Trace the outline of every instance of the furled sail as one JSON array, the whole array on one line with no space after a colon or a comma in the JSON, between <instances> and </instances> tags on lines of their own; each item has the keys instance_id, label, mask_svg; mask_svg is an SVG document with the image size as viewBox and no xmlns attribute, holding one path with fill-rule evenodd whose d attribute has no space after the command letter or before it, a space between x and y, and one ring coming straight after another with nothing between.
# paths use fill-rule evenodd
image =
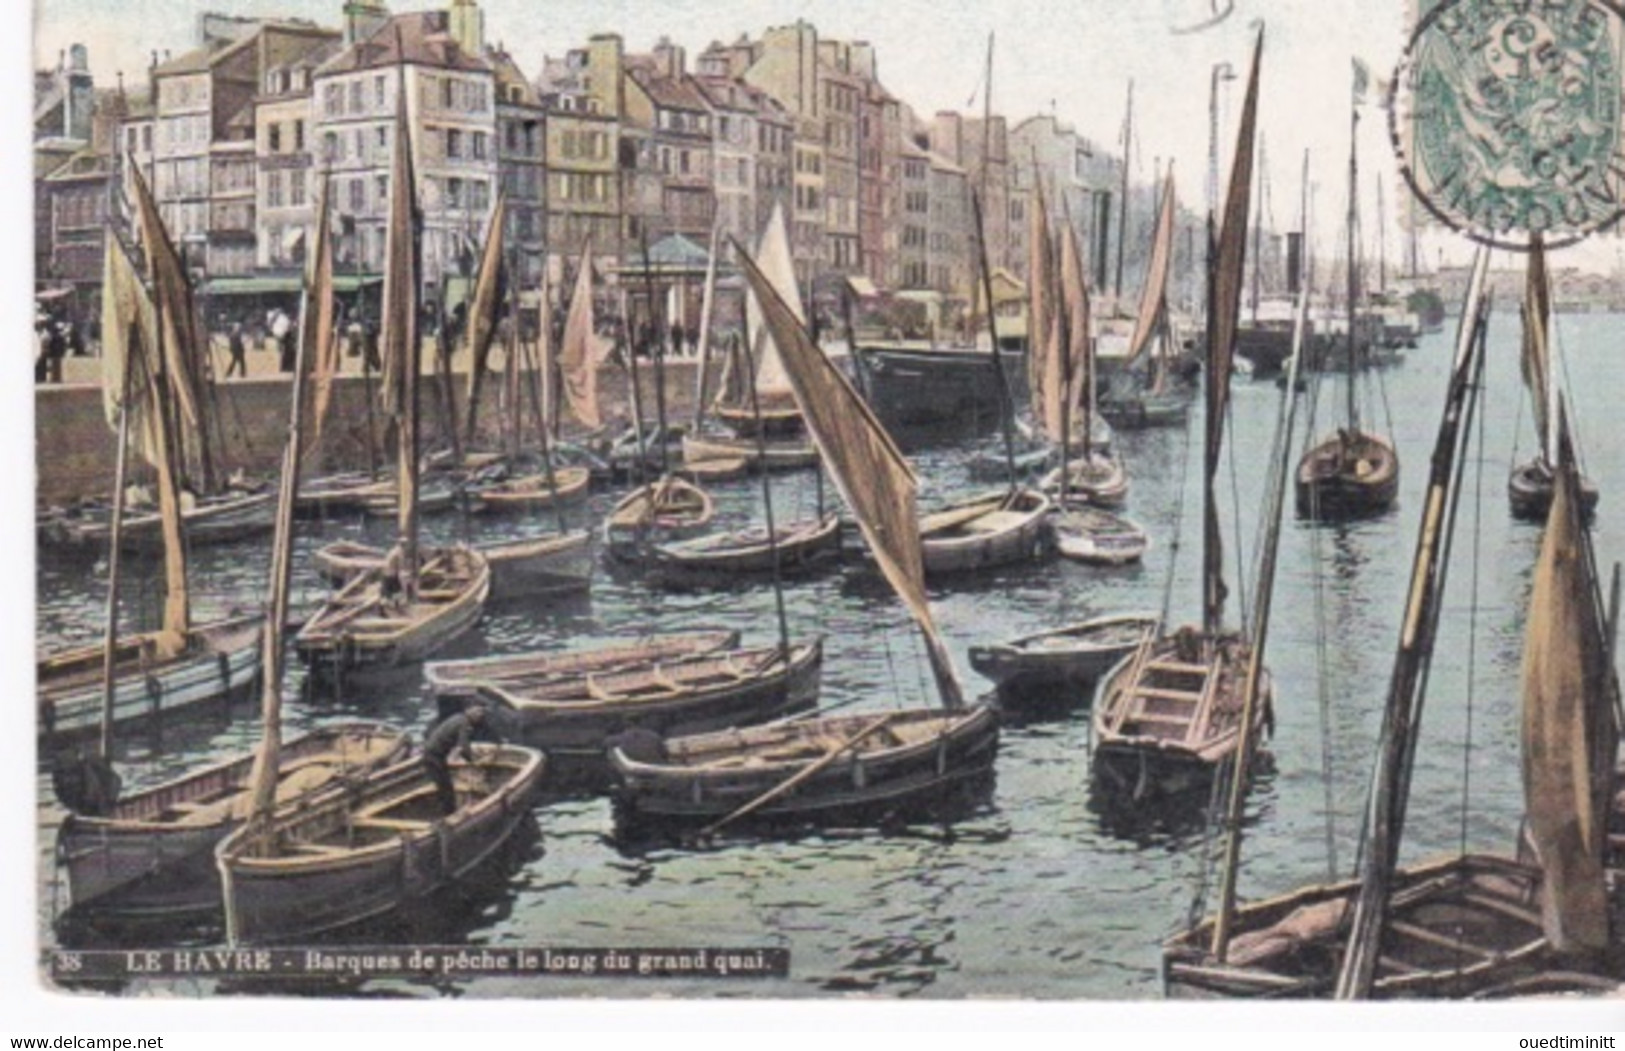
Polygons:
<instances>
[{"instance_id":1,"label":"furled sail","mask_svg":"<svg viewBox=\"0 0 1625 1051\"><path fill-rule=\"evenodd\" d=\"M1055 374L1045 382L1058 382L1064 391L1064 411L1075 421L1081 421L1071 433L1078 436L1087 448L1092 423L1094 368L1090 327L1091 306L1081 249L1075 229L1068 223L1061 238L1061 261L1059 282L1061 290L1059 309L1065 320L1060 327L1065 334L1065 345L1052 355L1056 360L1047 370ZM1061 431L1053 432L1058 439Z\"/></svg>"},{"instance_id":2,"label":"furled sail","mask_svg":"<svg viewBox=\"0 0 1625 1051\"><path fill-rule=\"evenodd\" d=\"M1130 342L1130 361L1137 360L1146 350L1157 330L1165 310L1168 275L1172 258L1175 206L1173 174L1171 168L1165 176L1152 248L1152 254L1141 296L1134 332Z\"/></svg>"},{"instance_id":3,"label":"furled sail","mask_svg":"<svg viewBox=\"0 0 1625 1051\"><path fill-rule=\"evenodd\" d=\"M1031 211L1028 244L1028 380L1037 422L1049 436L1059 435L1062 407L1062 395L1049 387L1055 356L1051 343L1051 332L1056 309L1052 271L1054 255L1046 203L1042 186L1037 186Z\"/></svg>"},{"instance_id":4,"label":"furled sail","mask_svg":"<svg viewBox=\"0 0 1625 1051\"><path fill-rule=\"evenodd\" d=\"M1555 387L1552 381L1549 330L1551 308L1550 293L1543 243L1538 233L1532 239L1528 259L1523 318L1522 363L1524 380L1531 393L1535 426L1542 456L1549 465L1555 461L1555 439L1551 409Z\"/></svg>"},{"instance_id":5,"label":"furled sail","mask_svg":"<svg viewBox=\"0 0 1625 1051\"><path fill-rule=\"evenodd\" d=\"M421 352L418 329L418 218L410 134L404 106L397 109L391 163L389 213L383 281L380 344L383 367L382 390L386 411L396 425L399 486L399 531L402 547L402 571L409 576L402 584L412 584L417 565L417 423L416 404Z\"/></svg>"},{"instance_id":6,"label":"furled sail","mask_svg":"<svg viewBox=\"0 0 1625 1051\"><path fill-rule=\"evenodd\" d=\"M306 301L302 310L300 338L308 361L310 410L309 440L302 444L306 453L318 449L324 422L330 404L333 383L340 370L340 351L334 327L335 309L333 290L333 252L329 226L330 190L324 190L316 227Z\"/></svg>"},{"instance_id":7,"label":"furled sail","mask_svg":"<svg viewBox=\"0 0 1625 1051\"><path fill-rule=\"evenodd\" d=\"M1609 917L1603 863L1610 792L1598 790L1613 772L1618 743L1603 613L1599 606L1594 565L1584 524L1578 473L1561 408L1555 424L1558 448L1553 499L1531 593L1522 669L1522 765L1528 833L1544 875L1542 886L1543 925L1548 940L1557 951L1602 950L1608 943Z\"/></svg>"},{"instance_id":8,"label":"furled sail","mask_svg":"<svg viewBox=\"0 0 1625 1051\"><path fill-rule=\"evenodd\" d=\"M580 259L559 355L559 365L565 399L578 421L591 431L603 427L597 393L597 372L604 353L594 330L592 279L593 265L590 241L584 248Z\"/></svg>"},{"instance_id":9,"label":"furled sail","mask_svg":"<svg viewBox=\"0 0 1625 1051\"><path fill-rule=\"evenodd\" d=\"M467 436L472 443L476 433L480 397L491 345L497 329L497 308L503 297L504 271L504 236L505 194L500 192L487 223L480 263L466 324L466 329L470 354Z\"/></svg>"},{"instance_id":10,"label":"furled sail","mask_svg":"<svg viewBox=\"0 0 1625 1051\"><path fill-rule=\"evenodd\" d=\"M752 292L761 309L764 323L782 355L785 372L803 418L818 447L822 460L850 507L880 567L921 628L944 707L962 707L963 695L926 599L916 503L917 481L910 466L845 376L812 341L789 304L781 298L767 275L735 244Z\"/></svg>"}]
</instances>

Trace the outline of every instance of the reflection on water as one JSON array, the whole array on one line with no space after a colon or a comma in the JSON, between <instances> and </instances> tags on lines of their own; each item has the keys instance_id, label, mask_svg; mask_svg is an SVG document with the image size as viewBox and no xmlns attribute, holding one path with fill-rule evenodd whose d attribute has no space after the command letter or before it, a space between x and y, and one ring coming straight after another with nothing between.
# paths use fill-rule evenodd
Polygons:
<instances>
[{"instance_id":1,"label":"reflection on water","mask_svg":"<svg viewBox=\"0 0 1625 1051\"><path fill-rule=\"evenodd\" d=\"M994 786L957 822L811 832L765 840L733 832L701 849L619 836L610 800L599 795L548 796L536 808L537 837L515 848L474 893L439 901L403 926L374 928L368 939L567 946L783 946L793 955L790 979L730 983L679 979L653 987L591 977L354 983L344 993L369 996L528 995L820 996L849 992L935 996L1139 997L1157 995L1159 944L1212 887L1217 841L1204 825L1209 799L1150 813L1105 804L1089 778L1088 704L1082 700L1047 717L1019 716L1006 721ZM1247 801L1239 892L1252 899L1328 877L1328 839L1345 871L1352 859L1398 630L1427 465L1448 369L1449 334L1430 336L1382 381L1404 470L1398 511L1382 519L1319 529L1290 519L1283 533L1268 659L1276 687L1276 731ZM1484 444L1464 489L1455 556L1423 727L1404 855L1410 861L1467 845L1505 851L1519 822L1516 671L1539 528L1510 520L1504 496L1520 403L1515 312L1492 323ZM962 659L967 646L1121 610L1168 610L1175 624L1199 618L1200 459L1184 431L1121 432L1118 445L1133 477L1129 511L1155 538L1142 567L1103 571L1059 561L930 586L934 609L971 694L986 689ZM790 633L827 636L822 707L846 710L926 705L934 696L920 643L901 607L874 572L853 566L787 586ZM469 656L632 636L662 628L737 627L751 643L777 635L768 589L670 593L644 588L635 573L598 573L592 595L542 606L498 605L452 653ZM1257 516L1279 393L1273 384L1237 379L1227 460L1239 470L1221 485L1233 621L1252 608L1235 568L1258 551ZM255 743L257 730L249 701L180 726L120 738L117 762L131 792ZM367 716L421 729L432 707L416 672L337 694L306 695L296 661L286 689L289 734L334 717ZM1624 368L1612 353L1614 318L1560 316L1577 417L1601 436ZM106 566L44 563L38 572L41 646L100 638ZM261 604L266 551L248 544L193 553L200 617ZM909 436L926 504L969 489L964 442ZM336 538L387 541L388 523L333 522L304 526L295 563L295 609L310 609L324 592L310 569L309 551ZM1625 491L1616 444L1584 450L1605 501L1595 527L1604 565L1622 552L1621 518L1606 511ZM42 768L38 812L43 937L62 898L49 862L59 811ZM819 487L805 474L774 480L778 520L814 514ZM751 479L714 486L724 524L759 519L759 486ZM436 538L523 535L528 521L428 519ZM128 593L126 623L156 615L158 569L145 565ZM597 494L586 517L603 514L615 494ZM171 986L182 995L206 991L195 981Z\"/></svg>"}]
</instances>

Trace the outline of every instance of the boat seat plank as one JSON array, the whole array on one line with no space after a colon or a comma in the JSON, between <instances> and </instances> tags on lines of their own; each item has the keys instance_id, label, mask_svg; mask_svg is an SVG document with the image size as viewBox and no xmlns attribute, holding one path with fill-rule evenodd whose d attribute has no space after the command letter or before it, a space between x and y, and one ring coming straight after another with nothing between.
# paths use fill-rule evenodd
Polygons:
<instances>
[{"instance_id":1,"label":"boat seat plank","mask_svg":"<svg viewBox=\"0 0 1625 1051\"><path fill-rule=\"evenodd\" d=\"M1452 951L1474 956L1486 960L1493 959L1495 954L1475 945L1434 932L1402 920L1392 919L1387 926L1390 931Z\"/></svg>"},{"instance_id":2,"label":"boat seat plank","mask_svg":"<svg viewBox=\"0 0 1625 1051\"><path fill-rule=\"evenodd\" d=\"M1188 663L1174 660L1151 660L1146 665L1146 671L1161 671L1175 674L1204 675L1208 672L1208 665Z\"/></svg>"},{"instance_id":3,"label":"boat seat plank","mask_svg":"<svg viewBox=\"0 0 1625 1051\"><path fill-rule=\"evenodd\" d=\"M1192 704L1198 703L1203 695L1200 691L1184 690L1160 687L1141 686L1135 687L1134 696L1141 698L1159 699L1188 702Z\"/></svg>"},{"instance_id":4,"label":"boat seat plank","mask_svg":"<svg viewBox=\"0 0 1625 1051\"><path fill-rule=\"evenodd\" d=\"M1183 727L1189 725L1190 719L1186 716L1157 714L1153 713L1137 712L1130 714L1125 721L1125 725L1136 723L1144 723Z\"/></svg>"},{"instance_id":5,"label":"boat seat plank","mask_svg":"<svg viewBox=\"0 0 1625 1051\"><path fill-rule=\"evenodd\" d=\"M1379 967L1402 974L1412 974L1421 973L1423 969L1414 965L1386 954L1381 954L1378 958Z\"/></svg>"},{"instance_id":6,"label":"boat seat plank","mask_svg":"<svg viewBox=\"0 0 1625 1051\"><path fill-rule=\"evenodd\" d=\"M311 842L302 842L300 843L292 844L290 848L293 852L324 856L342 855L351 852L346 848Z\"/></svg>"},{"instance_id":7,"label":"boat seat plank","mask_svg":"<svg viewBox=\"0 0 1625 1051\"><path fill-rule=\"evenodd\" d=\"M1543 923L1539 913L1532 909L1521 907L1517 904L1488 894L1468 892L1463 894L1464 901L1499 913L1513 919L1538 928Z\"/></svg>"},{"instance_id":8,"label":"boat seat plank","mask_svg":"<svg viewBox=\"0 0 1625 1051\"><path fill-rule=\"evenodd\" d=\"M431 822L417 819L401 819L370 816L357 819L354 823L354 827L363 828L367 827L412 832L428 830L431 826Z\"/></svg>"}]
</instances>

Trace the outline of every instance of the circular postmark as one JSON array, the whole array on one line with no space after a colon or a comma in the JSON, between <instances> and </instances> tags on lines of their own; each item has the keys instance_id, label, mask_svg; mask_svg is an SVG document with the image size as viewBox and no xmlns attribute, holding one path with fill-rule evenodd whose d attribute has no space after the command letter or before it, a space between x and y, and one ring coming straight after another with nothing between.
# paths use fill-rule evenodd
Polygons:
<instances>
[{"instance_id":1,"label":"circular postmark","mask_svg":"<svg viewBox=\"0 0 1625 1051\"><path fill-rule=\"evenodd\" d=\"M1570 244L1617 222L1625 212L1625 152L1621 124L1622 55L1625 51L1625 22L1619 0L1439 0L1420 21L1392 79L1388 101L1391 137L1403 174L1420 201L1436 219L1478 241L1503 248L1525 249L1530 235L1541 234L1548 248Z\"/></svg>"}]
</instances>

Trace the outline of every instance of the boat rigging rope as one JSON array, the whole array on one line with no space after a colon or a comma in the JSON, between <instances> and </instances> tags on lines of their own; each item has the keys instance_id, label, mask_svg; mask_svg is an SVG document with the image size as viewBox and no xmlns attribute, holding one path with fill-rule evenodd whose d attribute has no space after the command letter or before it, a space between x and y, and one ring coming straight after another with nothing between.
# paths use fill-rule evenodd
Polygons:
<instances>
[{"instance_id":1,"label":"boat rigging rope","mask_svg":"<svg viewBox=\"0 0 1625 1051\"><path fill-rule=\"evenodd\" d=\"M1479 631L1481 548L1485 438L1485 422L1489 414L1481 411L1477 419L1476 453L1473 458L1475 468L1469 621L1467 649L1466 689L1462 751L1462 768L1458 851L1464 856L1467 851L1469 802L1471 798L1471 773L1473 750L1474 709L1477 663L1477 644Z\"/></svg>"},{"instance_id":2,"label":"boat rigging rope","mask_svg":"<svg viewBox=\"0 0 1625 1051\"><path fill-rule=\"evenodd\" d=\"M1244 575L1248 564L1245 557L1241 520L1238 475L1236 460L1236 443L1234 429L1234 412L1227 412L1225 422L1229 436L1228 449L1230 464L1230 479L1232 495L1233 530L1236 546L1235 564L1238 577L1236 584L1240 614L1240 629L1243 637L1251 637L1248 598L1250 589Z\"/></svg>"},{"instance_id":3,"label":"boat rigging rope","mask_svg":"<svg viewBox=\"0 0 1625 1051\"><path fill-rule=\"evenodd\" d=\"M1393 418L1385 380L1382 369L1373 365L1369 367L1369 372L1375 376L1375 383L1383 407L1385 428L1385 433L1392 440L1394 433ZM1368 375L1368 398L1369 394L1370 379Z\"/></svg>"},{"instance_id":4,"label":"boat rigging rope","mask_svg":"<svg viewBox=\"0 0 1625 1051\"><path fill-rule=\"evenodd\" d=\"M1228 801L1227 789L1231 781L1236 756L1233 752L1221 761L1211 782L1200 849L1197 853L1198 866L1191 903L1187 914L1186 929L1195 928L1207 911L1207 898L1216 872L1222 859L1222 838L1220 834L1224 830Z\"/></svg>"},{"instance_id":5,"label":"boat rigging rope","mask_svg":"<svg viewBox=\"0 0 1625 1051\"><path fill-rule=\"evenodd\" d=\"M1556 325L1555 314L1551 329L1558 360L1558 365L1562 372L1564 389L1572 391L1576 389L1572 381L1568 366L1568 359L1560 326ZM1585 460L1584 445L1579 428L1578 415L1571 410L1567 415L1568 429L1581 475L1584 476ZM1556 426L1555 419L1551 425Z\"/></svg>"},{"instance_id":6,"label":"boat rigging rope","mask_svg":"<svg viewBox=\"0 0 1625 1051\"><path fill-rule=\"evenodd\" d=\"M1160 618L1165 630L1171 615L1171 603L1179 559L1183 520L1191 466L1194 427L1187 421L1184 431L1182 458L1183 469L1180 478L1179 497L1175 504L1173 526L1171 533L1172 539L1169 546L1168 568L1164 582Z\"/></svg>"}]
</instances>

